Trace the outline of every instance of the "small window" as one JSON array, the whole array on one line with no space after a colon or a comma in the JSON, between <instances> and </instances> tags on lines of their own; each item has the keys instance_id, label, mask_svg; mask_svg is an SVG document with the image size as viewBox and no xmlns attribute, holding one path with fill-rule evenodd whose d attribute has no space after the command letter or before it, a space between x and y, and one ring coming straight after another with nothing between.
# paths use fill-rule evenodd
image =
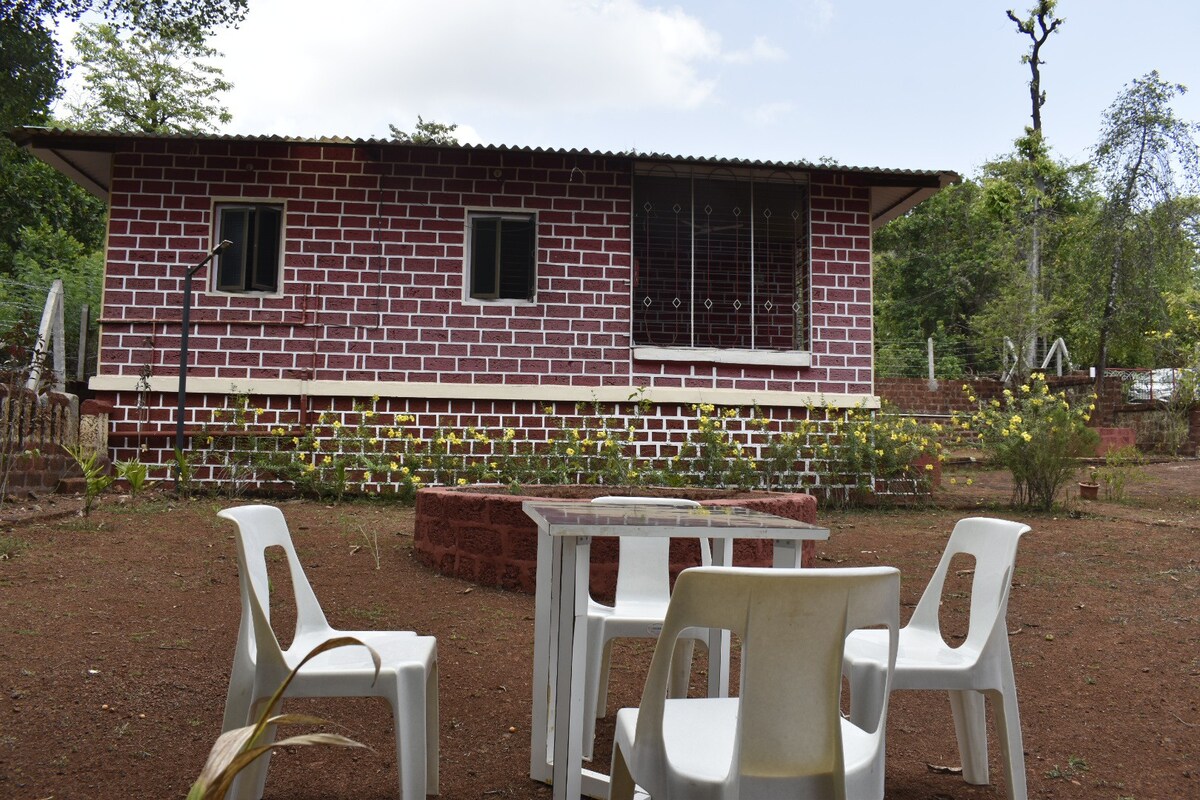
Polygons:
<instances>
[{"instance_id":1,"label":"small window","mask_svg":"<svg viewBox=\"0 0 1200 800\"><path fill-rule=\"evenodd\" d=\"M536 220L532 214L469 214L469 277L470 297L476 299L532 300L534 296L536 273Z\"/></svg>"},{"instance_id":2,"label":"small window","mask_svg":"<svg viewBox=\"0 0 1200 800\"><path fill-rule=\"evenodd\" d=\"M280 263L283 210L281 205L229 205L217 206L218 228L218 240L228 240L232 244L219 255L216 273L216 287L218 291L241 293L246 292L277 292Z\"/></svg>"}]
</instances>

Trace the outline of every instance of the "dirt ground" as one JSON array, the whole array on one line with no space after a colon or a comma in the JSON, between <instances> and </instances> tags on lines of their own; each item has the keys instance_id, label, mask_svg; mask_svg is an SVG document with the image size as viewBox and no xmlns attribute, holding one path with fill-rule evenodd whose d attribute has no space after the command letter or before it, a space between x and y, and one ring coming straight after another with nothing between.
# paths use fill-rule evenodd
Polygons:
<instances>
[{"instance_id":1,"label":"dirt ground","mask_svg":"<svg viewBox=\"0 0 1200 800\"><path fill-rule=\"evenodd\" d=\"M0 515L0 540L9 556L0 561L0 676L7 708L0 710L0 798L183 798L218 733L240 611L232 528L214 513L235 500L178 500L161 494L130 501L106 495L88 520L74 514L80 502L61 497L8 506ZM902 569L902 619L912 610L956 519L976 513L1022 519L1034 528L1022 541L1008 619L1019 692L1030 798L1197 798L1200 789L1200 461L1153 464L1123 503L1072 501L1060 514L1044 515L1011 511L1005 476L969 468L950 469L933 508L820 513L832 537L818 548L818 565L892 564ZM549 789L528 779L533 599L437 576L414 562L411 548L412 510L371 503L322 504L295 501L282 503L306 570L333 625L345 628L410 628L437 636L440 648L441 794L446 798L547 798ZM338 721L340 731L371 745L374 751L313 748L281 753L272 762L266 797L302 800L331 797L388 798L397 794L390 718L383 700L296 701L291 707ZM992 747L993 786L974 787L940 768L959 765L947 700L941 694L902 691L893 696L888 735L887 796L899 800L1005 797L996 749ZM637 704L650 644L617 645L610 708ZM948 631L962 631L967 610L963 586L951 586L943 608ZM601 723L601 742L610 738L611 717ZM597 760L607 768L607 744L601 744Z\"/></svg>"}]
</instances>

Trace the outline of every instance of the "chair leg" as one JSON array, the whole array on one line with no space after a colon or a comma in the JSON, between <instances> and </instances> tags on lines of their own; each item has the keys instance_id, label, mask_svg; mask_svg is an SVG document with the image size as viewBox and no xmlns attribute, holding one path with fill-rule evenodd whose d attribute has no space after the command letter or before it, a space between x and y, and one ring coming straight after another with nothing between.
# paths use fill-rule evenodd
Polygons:
<instances>
[{"instance_id":1,"label":"chair leg","mask_svg":"<svg viewBox=\"0 0 1200 800\"><path fill-rule=\"evenodd\" d=\"M628 768L622 749L614 744L610 776L610 787L609 800L634 800L635 783Z\"/></svg>"},{"instance_id":2,"label":"chair leg","mask_svg":"<svg viewBox=\"0 0 1200 800\"><path fill-rule=\"evenodd\" d=\"M233 783L227 795L228 800L259 800L263 795L272 751L268 750L241 771ZM253 724L270 698L265 696L250 704L244 724ZM258 744L272 744L276 737L276 725L269 725L264 730ZM283 702L275 710L275 714L283 713Z\"/></svg>"},{"instance_id":3,"label":"chair leg","mask_svg":"<svg viewBox=\"0 0 1200 800\"><path fill-rule=\"evenodd\" d=\"M867 731L875 731L888 699L882 695L886 682L886 665L873 662L861 662L843 670L850 687L850 710L849 719L856 726Z\"/></svg>"},{"instance_id":4,"label":"chair leg","mask_svg":"<svg viewBox=\"0 0 1200 800\"><path fill-rule=\"evenodd\" d=\"M585 676L583 725L584 723L583 757L590 760L593 753L596 720L603 716L603 710L607 701L607 684L609 673L608 669L611 645L603 640L604 632L602 622L589 620L587 628L587 646Z\"/></svg>"},{"instance_id":5,"label":"chair leg","mask_svg":"<svg viewBox=\"0 0 1200 800\"><path fill-rule=\"evenodd\" d=\"M427 675L423 666L401 668L397 676L397 694L391 697L396 737L397 765L401 800L422 800L426 797L429 750L427 739L428 714Z\"/></svg>"},{"instance_id":6,"label":"chair leg","mask_svg":"<svg viewBox=\"0 0 1200 800\"><path fill-rule=\"evenodd\" d=\"M672 666L668 692L668 697L677 698L686 698L688 694L696 639L681 638L676 641L675 649L672 658Z\"/></svg>"},{"instance_id":7,"label":"chair leg","mask_svg":"<svg viewBox=\"0 0 1200 800\"><path fill-rule=\"evenodd\" d=\"M982 693L970 690L951 690L949 694L958 745L962 764L964 781L976 785L985 785L989 783L987 750L986 715L984 697Z\"/></svg>"},{"instance_id":8,"label":"chair leg","mask_svg":"<svg viewBox=\"0 0 1200 800\"><path fill-rule=\"evenodd\" d=\"M1002 752L1008 796L1009 800L1027 800L1027 791L1023 740L1019 717L1015 687L1007 691L989 693L997 728L997 736Z\"/></svg>"},{"instance_id":9,"label":"chair leg","mask_svg":"<svg viewBox=\"0 0 1200 800\"><path fill-rule=\"evenodd\" d=\"M426 686L426 711L425 715L426 725L426 793L436 795L440 794L440 719L438 685L438 667L435 659L429 671Z\"/></svg>"}]
</instances>

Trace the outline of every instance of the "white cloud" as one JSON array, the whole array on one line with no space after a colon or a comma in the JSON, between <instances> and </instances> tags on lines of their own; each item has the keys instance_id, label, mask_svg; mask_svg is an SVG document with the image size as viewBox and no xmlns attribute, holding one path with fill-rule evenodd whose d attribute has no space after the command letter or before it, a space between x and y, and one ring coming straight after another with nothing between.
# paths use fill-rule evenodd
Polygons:
<instances>
[{"instance_id":1,"label":"white cloud","mask_svg":"<svg viewBox=\"0 0 1200 800\"><path fill-rule=\"evenodd\" d=\"M746 114L747 123L756 127L766 127L774 124L782 117L794 110L794 103L786 101L777 101L762 104L748 110Z\"/></svg>"},{"instance_id":2,"label":"white cloud","mask_svg":"<svg viewBox=\"0 0 1200 800\"><path fill-rule=\"evenodd\" d=\"M661 109L692 110L712 102L716 81L704 72L706 66L724 61L720 36L679 8L649 8L634 0L531 0L510 4L463 0L382 3L365 0L255 0L241 29L220 34L212 43L227 56L223 68L235 87L227 99L235 118L230 130L249 133L386 135L389 121L406 128L418 114L441 121L484 117L490 112L545 114ZM773 58L777 54L765 41L756 41L746 57Z\"/></svg>"},{"instance_id":3,"label":"white cloud","mask_svg":"<svg viewBox=\"0 0 1200 800\"><path fill-rule=\"evenodd\" d=\"M768 39L760 36L755 38L749 49L730 52L724 58L727 62L743 64L762 61L779 62L787 59L786 51L770 43Z\"/></svg>"}]
</instances>

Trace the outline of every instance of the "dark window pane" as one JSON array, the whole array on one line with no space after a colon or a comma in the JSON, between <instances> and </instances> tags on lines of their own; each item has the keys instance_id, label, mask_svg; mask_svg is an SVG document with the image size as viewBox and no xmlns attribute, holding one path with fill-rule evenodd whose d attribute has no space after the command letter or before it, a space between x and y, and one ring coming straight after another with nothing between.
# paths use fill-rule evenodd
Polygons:
<instances>
[{"instance_id":1,"label":"dark window pane","mask_svg":"<svg viewBox=\"0 0 1200 800\"><path fill-rule=\"evenodd\" d=\"M279 262L279 247L282 213L280 209L275 207L258 207L256 211L255 230L255 244L253 277L249 288L260 291L276 291L277 285Z\"/></svg>"},{"instance_id":2,"label":"dark window pane","mask_svg":"<svg viewBox=\"0 0 1200 800\"><path fill-rule=\"evenodd\" d=\"M218 256L217 290L240 293L245 290L246 269L249 250L247 241L249 228L251 224L250 209L244 208L226 208L220 210L220 240L229 240L232 244Z\"/></svg>"},{"instance_id":3,"label":"dark window pane","mask_svg":"<svg viewBox=\"0 0 1200 800\"><path fill-rule=\"evenodd\" d=\"M471 241L472 252L471 269L471 296L478 298L496 298L498 291L498 280L497 269L499 220L495 218L474 218L472 222Z\"/></svg>"},{"instance_id":4,"label":"dark window pane","mask_svg":"<svg viewBox=\"0 0 1200 800\"><path fill-rule=\"evenodd\" d=\"M531 299L533 295L535 252L534 223L530 220L505 219L500 221L500 286L499 297L507 299Z\"/></svg>"}]
</instances>

